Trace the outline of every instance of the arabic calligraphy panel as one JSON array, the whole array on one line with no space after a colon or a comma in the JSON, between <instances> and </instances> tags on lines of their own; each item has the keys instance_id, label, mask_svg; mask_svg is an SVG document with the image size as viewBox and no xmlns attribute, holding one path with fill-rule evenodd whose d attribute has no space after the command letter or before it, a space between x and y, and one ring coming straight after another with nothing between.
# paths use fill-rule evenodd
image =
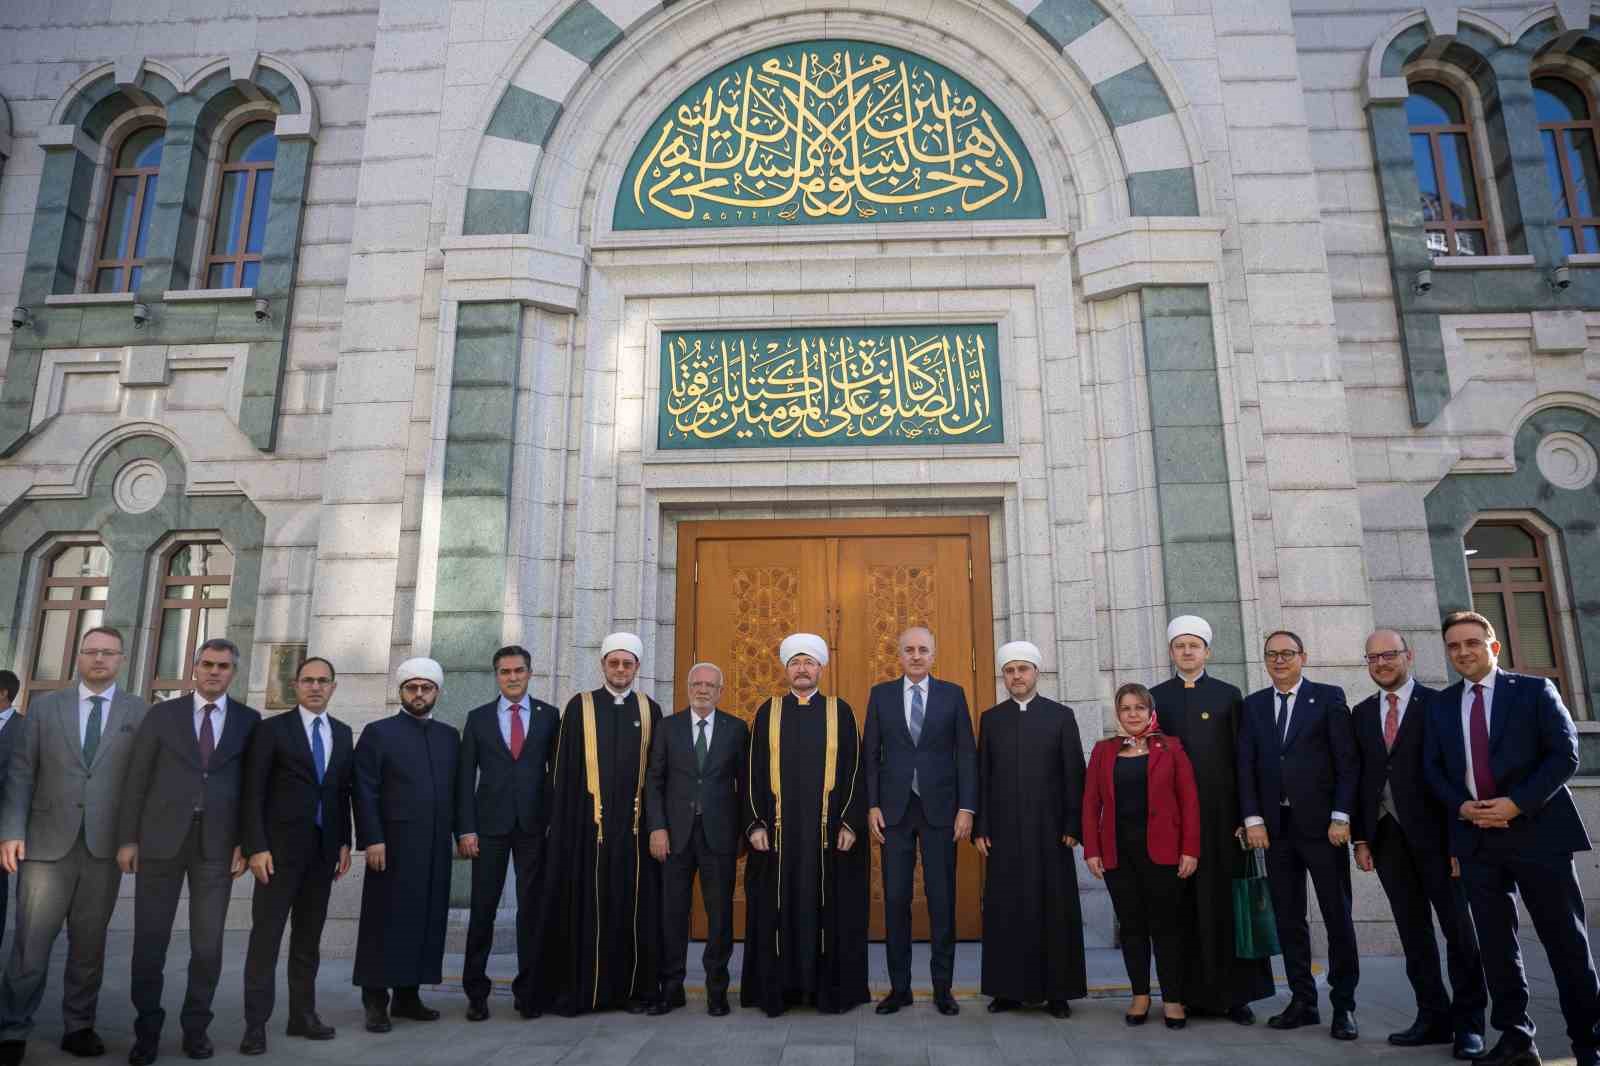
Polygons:
<instances>
[{"instance_id":1,"label":"arabic calligraphy panel","mask_svg":"<svg viewBox=\"0 0 1600 1066\"><path fill-rule=\"evenodd\" d=\"M996 324L838 328L663 331L658 448L671 449L984 443L1004 441Z\"/></svg>"},{"instance_id":2,"label":"arabic calligraphy panel","mask_svg":"<svg viewBox=\"0 0 1600 1066\"><path fill-rule=\"evenodd\" d=\"M888 46L855 41L818 40L764 49L718 69L681 94L653 123L631 157L618 193L613 222L616 230L768 225L1044 218L1044 198L1036 169L1014 126L988 98L962 77L923 57Z\"/></svg>"}]
</instances>

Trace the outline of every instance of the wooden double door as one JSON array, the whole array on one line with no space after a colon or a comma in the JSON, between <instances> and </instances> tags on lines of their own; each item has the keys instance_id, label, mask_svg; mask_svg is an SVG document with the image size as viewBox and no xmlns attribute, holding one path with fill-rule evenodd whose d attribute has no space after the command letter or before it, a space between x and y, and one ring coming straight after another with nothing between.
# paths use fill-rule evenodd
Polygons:
<instances>
[{"instance_id":1,"label":"wooden double door","mask_svg":"<svg viewBox=\"0 0 1600 1066\"><path fill-rule=\"evenodd\" d=\"M992 701L994 688L988 518L974 517L853 520L688 522L678 527L678 563L676 691L680 694L690 665L708 660L722 667L726 680L720 707L749 721L762 703L788 688L777 652L782 638L796 631L817 632L828 641L831 658L821 677L821 691L849 702L861 727L871 686L899 676L898 637L909 626L927 626L936 636L934 675L962 685L974 720ZM957 848L957 936L964 940L980 937L980 858L969 844ZM885 934L880 849L863 836L871 851L871 935L878 940ZM914 882L913 936L926 940L928 928L920 861ZM744 935L743 861L734 902L736 935ZM704 918L697 902L694 934L704 936Z\"/></svg>"}]
</instances>

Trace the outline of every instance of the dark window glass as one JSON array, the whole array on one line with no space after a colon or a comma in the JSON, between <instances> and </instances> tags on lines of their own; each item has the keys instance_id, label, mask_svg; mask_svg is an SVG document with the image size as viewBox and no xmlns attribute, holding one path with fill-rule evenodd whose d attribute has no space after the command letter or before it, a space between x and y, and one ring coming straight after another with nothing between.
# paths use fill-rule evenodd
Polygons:
<instances>
[{"instance_id":1,"label":"dark window glass","mask_svg":"<svg viewBox=\"0 0 1600 1066\"><path fill-rule=\"evenodd\" d=\"M135 292L140 281L155 205L155 188L164 142L164 126L144 126L129 133L117 148L114 165L109 176L92 288L96 292Z\"/></svg>"}]
</instances>

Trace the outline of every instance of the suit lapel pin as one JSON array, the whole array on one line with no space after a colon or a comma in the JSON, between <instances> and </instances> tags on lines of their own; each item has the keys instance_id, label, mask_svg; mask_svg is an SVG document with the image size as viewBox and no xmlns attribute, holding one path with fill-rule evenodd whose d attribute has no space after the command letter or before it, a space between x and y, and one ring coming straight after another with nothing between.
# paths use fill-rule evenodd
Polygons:
<instances>
[{"instance_id":1,"label":"suit lapel pin","mask_svg":"<svg viewBox=\"0 0 1600 1066\"><path fill-rule=\"evenodd\" d=\"M1202 712L1200 716L1203 720L1207 720L1211 717L1209 712Z\"/></svg>"}]
</instances>

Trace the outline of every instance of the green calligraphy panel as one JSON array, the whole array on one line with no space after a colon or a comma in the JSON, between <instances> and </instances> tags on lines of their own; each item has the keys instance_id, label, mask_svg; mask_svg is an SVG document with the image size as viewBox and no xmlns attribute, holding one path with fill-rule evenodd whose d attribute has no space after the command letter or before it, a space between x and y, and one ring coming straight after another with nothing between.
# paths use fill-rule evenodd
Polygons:
<instances>
[{"instance_id":1,"label":"green calligraphy panel","mask_svg":"<svg viewBox=\"0 0 1600 1066\"><path fill-rule=\"evenodd\" d=\"M819 40L768 48L720 68L681 94L652 124L627 164L612 220L615 230L771 225L995 220L1045 217L1044 195L1033 163L1014 126L987 97L959 75L923 57L888 46L845 40Z\"/></svg>"},{"instance_id":2,"label":"green calligraphy panel","mask_svg":"<svg viewBox=\"0 0 1600 1066\"><path fill-rule=\"evenodd\" d=\"M662 450L818 446L982 444L1004 441L996 324L854 328L715 330L662 332L659 446Z\"/></svg>"}]
</instances>

